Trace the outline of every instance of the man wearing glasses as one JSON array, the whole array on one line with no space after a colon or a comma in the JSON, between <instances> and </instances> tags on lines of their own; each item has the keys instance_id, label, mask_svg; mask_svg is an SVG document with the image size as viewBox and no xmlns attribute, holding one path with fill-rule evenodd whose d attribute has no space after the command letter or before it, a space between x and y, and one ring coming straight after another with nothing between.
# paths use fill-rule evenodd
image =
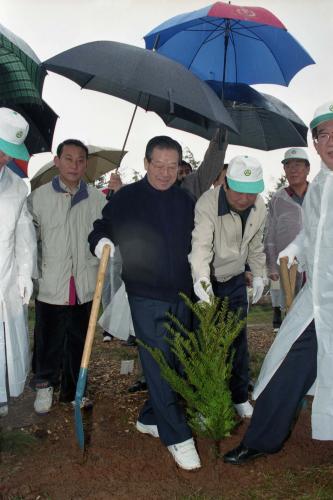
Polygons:
<instances>
[{"instance_id":1,"label":"man wearing glasses","mask_svg":"<svg viewBox=\"0 0 333 500\"><path fill-rule=\"evenodd\" d=\"M174 314L184 325L190 326L190 312L178 295L180 290L190 296L192 289L191 273L187 257L191 247L191 234L194 223L194 200L186 191L175 184L179 165L182 159L182 150L180 144L167 136L157 136L149 141L146 148L144 163L147 174L142 180L125 186L117 192L103 210L101 219L95 221L93 230L89 237L91 251L100 258L105 244L118 245L123 263L122 275L128 296L136 337L150 346L162 350L170 365L176 368L178 364L165 339L167 333L165 327L166 313ZM140 412L136 426L139 432L160 438L180 467L187 470L200 468L200 460L196 451L191 431L186 422L184 414L178 403L176 395L161 375L159 367L148 352L139 345L140 356L149 392L149 397Z\"/></svg>"},{"instance_id":2,"label":"man wearing glasses","mask_svg":"<svg viewBox=\"0 0 333 500\"><path fill-rule=\"evenodd\" d=\"M268 214L265 227L265 234L264 243L268 276L274 282L278 281L280 277L279 272L279 266L277 260L279 252L287 246L297 235L301 229L303 224L302 206L309 184L307 179L310 169L310 165L306 151L301 148L290 148L285 153L282 162L286 178L288 182L288 187L282 187L273 194L268 206ZM274 310L273 326L280 327L281 323L281 309L284 310L285 304L285 299L282 289L280 289L279 304ZM297 275L295 291L297 294L303 283L304 273L300 272Z\"/></svg>"},{"instance_id":3,"label":"man wearing glasses","mask_svg":"<svg viewBox=\"0 0 333 500\"><path fill-rule=\"evenodd\" d=\"M309 187L303 206L304 210L304 227L293 241L279 254L279 258L288 256L288 266L292 264L295 258L304 263L307 276L307 282L297 297L264 361L253 395L257 400L250 425L240 445L223 456L226 463L240 465L263 455L278 452L289 436L302 399L310 390L314 397L312 407L312 438L320 440L333 440L333 348L332 335L333 313L332 305L333 283L333 212L332 208L333 188L333 99L318 108L310 124L315 148L321 159L321 169Z\"/></svg>"}]
</instances>

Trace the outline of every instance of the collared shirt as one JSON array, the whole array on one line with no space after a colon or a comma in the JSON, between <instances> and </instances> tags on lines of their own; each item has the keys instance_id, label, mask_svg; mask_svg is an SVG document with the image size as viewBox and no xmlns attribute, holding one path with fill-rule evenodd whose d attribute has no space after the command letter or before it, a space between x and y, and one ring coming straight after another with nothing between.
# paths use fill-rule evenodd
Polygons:
<instances>
[{"instance_id":1,"label":"collared shirt","mask_svg":"<svg viewBox=\"0 0 333 500\"><path fill-rule=\"evenodd\" d=\"M292 188L291 186L287 186L285 189L285 190L288 194L295 202L301 206L302 206L303 201L309 185L308 181L306 184L306 188L303 194L304 195L299 196Z\"/></svg>"},{"instance_id":2,"label":"collared shirt","mask_svg":"<svg viewBox=\"0 0 333 500\"><path fill-rule=\"evenodd\" d=\"M243 211L237 211L231 208L228 202L225 191L223 187L222 186L219 193L218 206L218 216L222 216L228 214L232 211L236 213L240 216L242 225L242 236L244 235L244 231L246 224L246 222L252 209L255 205L252 205L245 210Z\"/></svg>"}]
</instances>

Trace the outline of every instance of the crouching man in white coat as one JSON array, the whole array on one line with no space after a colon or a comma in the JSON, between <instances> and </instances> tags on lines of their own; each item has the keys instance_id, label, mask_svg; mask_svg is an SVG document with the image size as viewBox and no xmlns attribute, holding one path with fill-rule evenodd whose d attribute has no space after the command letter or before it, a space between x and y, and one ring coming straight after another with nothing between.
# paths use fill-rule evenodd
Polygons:
<instances>
[{"instance_id":1,"label":"crouching man in white coat","mask_svg":"<svg viewBox=\"0 0 333 500\"><path fill-rule=\"evenodd\" d=\"M264 361L253 395L257 401L250 425L241 444L224 456L224 462L232 464L243 464L266 453L274 453L280 450L291 431L301 400L310 389L314 397L312 407L312 438L320 440L333 440L333 338L332 334L333 316L332 300L333 294L333 212L332 208L333 188L333 99L317 109L310 124L315 148L321 159L321 168L308 190L303 204L304 214L304 227L293 242L288 245L279 255L279 259L287 255L290 265L296 256L299 263L303 265L307 276L307 282L297 297Z\"/></svg>"},{"instance_id":2,"label":"crouching man in white coat","mask_svg":"<svg viewBox=\"0 0 333 500\"><path fill-rule=\"evenodd\" d=\"M34 227L26 205L28 190L24 182L5 165L13 158L25 160L29 159L28 151L23 143L27 135L29 127L25 119L19 114L7 108L0 108L0 417L8 415L8 400L10 396L17 397L23 392L26 377L29 371L29 343L26 316L24 308L29 302L33 287L31 277L35 268L36 248L36 240Z\"/></svg>"}]
</instances>

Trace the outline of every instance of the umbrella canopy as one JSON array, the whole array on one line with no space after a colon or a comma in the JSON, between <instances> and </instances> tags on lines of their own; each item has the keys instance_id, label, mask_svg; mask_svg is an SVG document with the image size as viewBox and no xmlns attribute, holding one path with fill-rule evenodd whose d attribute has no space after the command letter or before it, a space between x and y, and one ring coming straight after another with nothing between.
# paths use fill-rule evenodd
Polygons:
<instances>
[{"instance_id":1,"label":"umbrella canopy","mask_svg":"<svg viewBox=\"0 0 333 500\"><path fill-rule=\"evenodd\" d=\"M308 54L286 29L279 19L266 9L251 7L243 7L222 2L217 2L206 7L196 11L176 16L166 21L154 29L144 37L148 49L155 49L160 53L182 64L203 80L215 80L224 82L253 84L258 83L271 83L283 85L287 85L296 73L304 67L314 63L313 59Z\"/></svg>"},{"instance_id":2,"label":"umbrella canopy","mask_svg":"<svg viewBox=\"0 0 333 500\"><path fill-rule=\"evenodd\" d=\"M127 153L117 149L103 149L96 146L89 145L88 148L89 152L87 169L83 179L90 184L108 172L118 167L122 158ZM50 161L39 170L31 179L31 189L33 190L51 181L54 176L58 174L58 170L52 161Z\"/></svg>"},{"instance_id":3,"label":"umbrella canopy","mask_svg":"<svg viewBox=\"0 0 333 500\"><path fill-rule=\"evenodd\" d=\"M224 103L238 129L239 133L228 132L227 141L230 144L264 150L273 150L285 147L307 146L307 128L303 121L285 104L277 98L256 91L246 84L225 84L224 94L225 98ZM213 127L207 129L189 121L175 118L168 123L169 126L195 134L210 140L217 129ZM221 89L221 83L209 82L218 93Z\"/></svg>"},{"instance_id":4,"label":"umbrella canopy","mask_svg":"<svg viewBox=\"0 0 333 500\"><path fill-rule=\"evenodd\" d=\"M199 124L203 116L218 126L224 126L235 131L235 126L221 102L208 85L201 81L181 65L161 55L138 47L111 41L97 41L78 46L61 53L45 61L44 65L48 69L71 79L77 83L83 88L103 92L126 100L141 107L147 111L153 111L163 115L183 117Z\"/></svg>"},{"instance_id":5,"label":"umbrella canopy","mask_svg":"<svg viewBox=\"0 0 333 500\"><path fill-rule=\"evenodd\" d=\"M26 103L41 104L42 89L46 72L45 68L41 67L41 62L29 45L2 25L0 23L0 100L4 105L9 106L14 103Z\"/></svg>"}]
</instances>

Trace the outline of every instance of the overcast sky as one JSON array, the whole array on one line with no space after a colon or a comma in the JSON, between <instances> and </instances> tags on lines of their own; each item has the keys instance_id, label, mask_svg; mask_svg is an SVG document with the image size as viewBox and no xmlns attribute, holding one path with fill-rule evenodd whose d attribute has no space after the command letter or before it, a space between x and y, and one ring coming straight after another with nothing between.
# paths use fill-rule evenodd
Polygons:
<instances>
[{"instance_id":1,"label":"overcast sky","mask_svg":"<svg viewBox=\"0 0 333 500\"><path fill-rule=\"evenodd\" d=\"M198 9L209 4L205 0L32 0L1 0L1 23L25 40L43 60L71 47L94 40L113 40L144 47L143 35L165 20L178 14ZM316 61L316 65L312 65L300 71L293 79L288 87L273 85L259 85L255 87L282 100L294 110L308 126L315 108L324 102L333 99L332 38L333 2L329 0L253 0L247 1L237 0L237 5L265 7L273 12ZM65 138L78 137L87 143L121 149L134 106L107 95L80 89L76 84L62 77L49 73L45 81L43 97L60 117L54 137L53 150ZM123 161L121 170L125 172L131 168L138 170L142 168L145 145L152 136L159 134L168 134L180 141L183 147L188 146L198 161L202 159L208 142L196 136L167 128L155 113L147 113L139 109L127 145L129 152ZM266 186L271 187L282 173L281 162L284 150L267 152L230 146L227 152L227 161L237 154L249 154L258 158L263 163ZM319 161L310 139L308 151L312 165L311 177L318 171ZM41 163L40 159L32 163L32 170Z\"/></svg>"}]
</instances>

